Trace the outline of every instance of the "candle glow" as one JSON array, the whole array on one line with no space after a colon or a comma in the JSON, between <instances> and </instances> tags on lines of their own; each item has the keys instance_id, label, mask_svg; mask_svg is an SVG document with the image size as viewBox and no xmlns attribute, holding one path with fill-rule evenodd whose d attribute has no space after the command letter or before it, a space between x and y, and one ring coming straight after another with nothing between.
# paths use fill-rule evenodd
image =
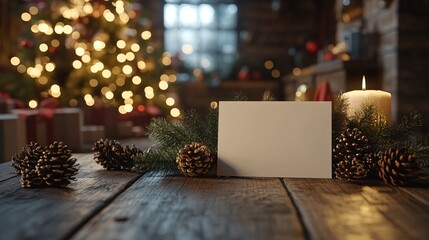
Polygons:
<instances>
[{"instance_id":1,"label":"candle glow","mask_svg":"<svg viewBox=\"0 0 429 240\"><path fill-rule=\"evenodd\" d=\"M364 76L362 82L362 90L356 90L347 92L342 95L342 97L348 100L349 107L347 113L349 117L356 115L356 113L362 110L362 106L366 104L370 104L375 106L380 115L380 119L384 119L385 121L390 122L391 120L391 94L387 92L378 90L366 90L366 81Z\"/></svg>"}]
</instances>

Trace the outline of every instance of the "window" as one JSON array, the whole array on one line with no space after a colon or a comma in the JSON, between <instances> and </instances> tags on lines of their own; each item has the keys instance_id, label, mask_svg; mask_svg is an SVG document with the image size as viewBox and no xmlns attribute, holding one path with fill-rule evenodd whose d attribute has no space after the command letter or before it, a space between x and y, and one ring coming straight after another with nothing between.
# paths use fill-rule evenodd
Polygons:
<instances>
[{"instance_id":1,"label":"window","mask_svg":"<svg viewBox=\"0 0 429 240\"><path fill-rule=\"evenodd\" d=\"M237 23L237 6L232 1L212 0L166 0L164 6L165 50L173 55L179 55L186 67L192 69L199 68L206 73L211 73L217 71L224 77L228 76L235 61L237 50L237 35L236 31Z\"/></svg>"}]
</instances>

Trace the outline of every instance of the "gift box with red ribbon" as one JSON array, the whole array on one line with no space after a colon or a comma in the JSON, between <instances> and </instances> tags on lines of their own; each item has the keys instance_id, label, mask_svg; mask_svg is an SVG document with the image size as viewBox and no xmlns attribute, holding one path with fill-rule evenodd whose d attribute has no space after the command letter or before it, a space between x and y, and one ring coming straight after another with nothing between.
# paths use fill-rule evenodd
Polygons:
<instances>
[{"instance_id":1,"label":"gift box with red ribbon","mask_svg":"<svg viewBox=\"0 0 429 240\"><path fill-rule=\"evenodd\" d=\"M70 149L74 151L80 150L82 146L82 135L81 130L83 121L81 110L77 108L42 108L37 110L23 109L12 110L16 115L25 122L26 141L27 143L34 141L42 145L47 145L55 141L62 141L67 144Z\"/></svg>"}]
</instances>

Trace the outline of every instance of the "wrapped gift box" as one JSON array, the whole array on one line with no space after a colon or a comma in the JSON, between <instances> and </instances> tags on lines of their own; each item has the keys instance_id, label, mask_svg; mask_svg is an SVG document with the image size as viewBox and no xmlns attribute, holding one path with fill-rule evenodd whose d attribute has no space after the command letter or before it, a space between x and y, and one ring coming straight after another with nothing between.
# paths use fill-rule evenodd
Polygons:
<instances>
[{"instance_id":1,"label":"wrapped gift box","mask_svg":"<svg viewBox=\"0 0 429 240\"><path fill-rule=\"evenodd\" d=\"M74 151L78 151L81 149L83 141L82 138L82 131L81 131L83 124L83 118L81 110L78 108L59 108L54 110L53 118L52 122L53 126L53 140L60 140L67 144L70 149ZM48 135L49 133L49 126L48 128Z\"/></svg>"},{"instance_id":2,"label":"wrapped gift box","mask_svg":"<svg viewBox=\"0 0 429 240\"><path fill-rule=\"evenodd\" d=\"M11 157L19 151L26 145L26 140L25 122L15 114L0 114L0 162L3 162L11 160Z\"/></svg>"},{"instance_id":3,"label":"wrapped gift box","mask_svg":"<svg viewBox=\"0 0 429 240\"><path fill-rule=\"evenodd\" d=\"M89 144L91 145L100 139L106 138L105 137L105 130L104 126L96 125L90 125L88 126L84 126L82 127L83 143L85 144Z\"/></svg>"},{"instance_id":4,"label":"wrapped gift box","mask_svg":"<svg viewBox=\"0 0 429 240\"><path fill-rule=\"evenodd\" d=\"M83 107L84 117L84 125L99 125L104 126L105 130L105 137L110 138L118 138L118 129L119 115L117 107L118 106L106 104L101 105L97 105L90 107Z\"/></svg>"},{"instance_id":5,"label":"wrapped gift box","mask_svg":"<svg viewBox=\"0 0 429 240\"><path fill-rule=\"evenodd\" d=\"M122 121L124 122L119 122L118 127L118 138L129 138L133 137L133 122L129 121Z\"/></svg>"},{"instance_id":6,"label":"wrapped gift box","mask_svg":"<svg viewBox=\"0 0 429 240\"><path fill-rule=\"evenodd\" d=\"M15 114L24 122L26 134L26 143L34 142L38 142L38 135L45 135L46 133L46 127L44 122L40 120L40 115L38 110L24 109L14 109L11 113Z\"/></svg>"},{"instance_id":7,"label":"wrapped gift box","mask_svg":"<svg viewBox=\"0 0 429 240\"><path fill-rule=\"evenodd\" d=\"M27 109L18 109L12 111L25 123L26 139L27 143L34 141L42 145L47 145L55 141L62 141L68 145L71 150L75 151L80 150L83 143L81 129L83 120L81 110L77 108L68 108L48 109L44 108L44 109L33 110Z\"/></svg>"}]
</instances>

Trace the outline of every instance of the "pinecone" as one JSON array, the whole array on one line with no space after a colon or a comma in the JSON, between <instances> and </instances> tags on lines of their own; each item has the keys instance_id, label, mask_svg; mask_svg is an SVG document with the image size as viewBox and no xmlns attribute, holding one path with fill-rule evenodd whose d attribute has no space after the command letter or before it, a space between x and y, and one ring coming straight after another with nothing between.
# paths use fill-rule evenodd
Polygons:
<instances>
[{"instance_id":1,"label":"pinecone","mask_svg":"<svg viewBox=\"0 0 429 240\"><path fill-rule=\"evenodd\" d=\"M38 176L36 168L37 163L42 156L44 150L39 144L34 142L29 142L31 143L22 148L21 152L20 152L12 157L12 164L17 174L21 175L21 186L25 188L33 187L42 185L42 179Z\"/></svg>"},{"instance_id":2,"label":"pinecone","mask_svg":"<svg viewBox=\"0 0 429 240\"><path fill-rule=\"evenodd\" d=\"M184 175L189 177L193 177L205 174L209 171L213 160L212 160L210 152L206 146L199 143L190 143L192 144L187 144L184 148L180 149L177 155L176 162L178 164L178 168Z\"/></svg>"},{"instance_id":3,"label":"pinecone","mask_svg":"<svg viewBox=\"0 0 429 240\"><path fill-rule=\"evenodd\" d=\"M134 163L135 157L141 154L143 154L143 152L133 144L131 147L127 145L123 148L123 153L122 157L123 167L124 170L130 171L134 165Z\"/></svg>"},{"instance_id":4,"label":"pinecone","mask_svg":"<svg viewBox=\"0 0 429 240\"><path fill-rule=\"evenodd\" d=\"M363 178L367 177L367 171L363 162L358 160L359 159L355 158L350 161L351 160L344 160L337 163L334 173L336 178L346 180L354 180Z\"/></svg>"},{"instance_id":5,"label":"pinecone","mask_svg":"<svg viewBox=\"0 0 429 240\"><path fill-rule=\"evenodd\" d=\"M399 149L392 148L378 154L379 158L378 162L379 168L378 176L387 184L390 184L396 186L404 186L409 184L413 179L417 178L417 172L420 168L416 160L416 153L409 153L405 148Z\"/></svg>"},{"instance_id":6,"label":"pinecone","mask_svg":"<svg viewBox=\"0 0 429 240\"><path fill-rule=\"evenodd\" d=\"M36 168L39 177L43 180L43 184L54 187L66 187L72 180L76 180L74 177L78 171L76 163L77 158L71 158L72 154L67 145L60 141L60 142L55 141L55 142L49 145L45 150L42 157L38 162Z\"/></svg>"},{"instance_id":7,"label":"pinecone","mask_svg":"<svg viewBox=\"0 0 429 240\"><path fill-rule=\"evenodd\" d=\"M134 161L134 157L139 154L142 153L140 149L136 148L134 145L131 147L127 146L123 148L118 141L114 140L105 139L101 139L95 143L93 148L94 154L94 160L108 170L129 170L133 167Z\"/></svg>"},{"instance_id":8,"label":"pinecone","mask_svg":"<svg viewBox=\"0 0 429 240\"><path fill-rule=\"evenodd\" d=\"M338 178L350 180L363 178L369 175L375 175L377 170L377 165L367 137L360 131L356 128L353 129L347 128L340 136L336 138L336 144L334 149L333 147L333 165L335 176Z\"/></svg>"},{"instance_id":9,"label":"pinecone","mask_svg":"<svg viewBox=\"0 0 429 240\"><path fill-rule=\"evenodd\" d=\"M13 168L16 174L21 175L22 167L22 162L26 157L26 153L25 148L27 147L23 147L20 152L12 156L12 161L11 165Z\"/></svg>"}]
</instances>

